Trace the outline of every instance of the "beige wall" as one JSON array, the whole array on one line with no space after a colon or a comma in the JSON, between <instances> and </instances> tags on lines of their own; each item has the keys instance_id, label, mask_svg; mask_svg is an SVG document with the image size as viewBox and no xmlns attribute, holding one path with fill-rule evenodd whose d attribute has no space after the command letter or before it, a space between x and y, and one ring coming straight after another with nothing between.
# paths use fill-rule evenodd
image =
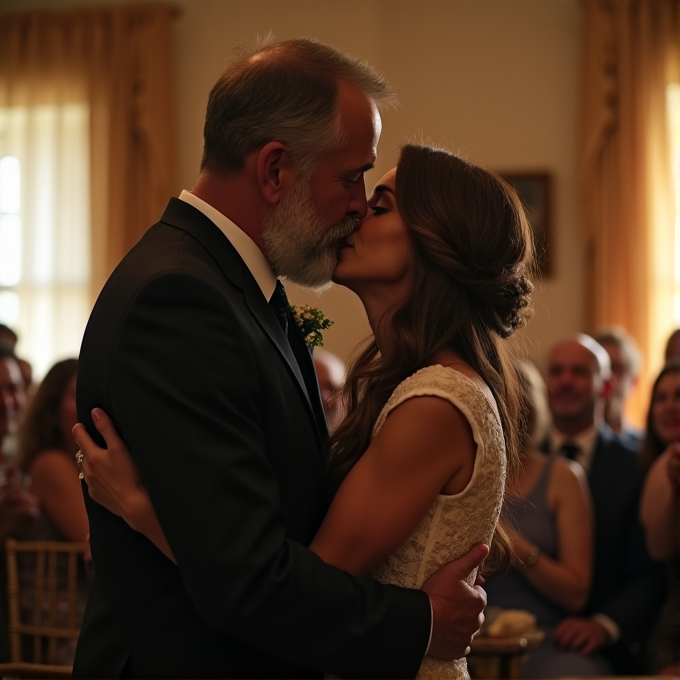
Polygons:
<instances>
[{"instance_id":1,"label":"beige wall","mask_svg":"<svg viewBox=\"0 0 680 680\"><path fill-rule=\"evenodd\" d=\"M369 61L386 75L397 91L402 107L385 115L378 165L366 178L369 186L394 164L399 143L406 139L428 139L466 155L472 161L492 168L514 171L548 170L554 179L552 224L553 276L537 282L536 316L525 334L531 356L539 360L554 339L581 329L583 310L583 254L579 238L574 192L577 132L577 105L581 19L578 0L346 0L341 3L330 0L177 0L181 12L176 21L176 79L178 172L177 189L191 188L196 177L201 152L203 115L208 91L229 58L231 45L273 32L277 38L311 36ZM335 287L320 297L295 288L290 295L292 301L320 306L336 324L326 333L326 347L346 358L369 329L359 301L349 292ZM0 0L0 12L107 4L106 0Z\"/></svg>"}]
</instances>

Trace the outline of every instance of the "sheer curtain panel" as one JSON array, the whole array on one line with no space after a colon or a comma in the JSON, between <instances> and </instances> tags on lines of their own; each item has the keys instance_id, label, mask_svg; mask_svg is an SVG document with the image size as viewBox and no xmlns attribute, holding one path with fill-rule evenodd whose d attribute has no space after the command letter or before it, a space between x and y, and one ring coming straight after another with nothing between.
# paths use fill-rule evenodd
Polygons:
<instances>
[{"instance_id":1,"label":"sheer curtain panel","mask_svg":"<svg viewBox=\"0 0 680 680\"><path fill-rule=\"evenodd\" d=\"M640 346L645 362L631 415L639 424L648 405L650 375L659 370L665 337L673 324L673 236L674 208L667 96L667 85L678 78L680 28L677 0L582 0L584 19L581 102L580 197L581 217L588 257L589 279L586 286L587 326L592 330L603 324L620 324L633 334Z\"/></svg>"},{"instance_id":2,"label":"sheer curtain panel","mask_svg":"<svg viewBox=\"0 0 680 680\"><path fill-rule=\"evenodd\" d=\"M18 326L26 359L38 360L31 342L50 344L54 355L74 352L71 341L61 342L65 330L81 334L94 296L118 261L159 216L173 190L174 162L171 38L171 21L176 10L166 3L141 3L111 7L66 11L37 11L0 16L0 145L0 156L19 158L20 174L21 277L12 287L0 281L4 291L18 296ZM10 217L10 237L17 219Z\"/></svg>"}]
</instances>

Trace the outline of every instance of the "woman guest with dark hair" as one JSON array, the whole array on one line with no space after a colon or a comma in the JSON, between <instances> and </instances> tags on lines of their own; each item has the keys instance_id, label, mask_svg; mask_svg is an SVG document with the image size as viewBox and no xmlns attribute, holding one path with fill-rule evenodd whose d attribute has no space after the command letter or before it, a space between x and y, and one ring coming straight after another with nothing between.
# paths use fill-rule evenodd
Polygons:
<instances>
[{"instance_id":1,"label":"woman guest with dark hair","mask_svg":"<svg viewBox=\"0 0 680 680\"><path fill-rule=\"evenodd\" d=\"M49 370L26 408L19 430L19 449L17 462L19 469L28 479L28 488L39 500L45 523L50 525L50 533L61 540L80 542L85 541L88 531L88 523L80 487L77 477L78 469L74 459L77 447L71 431L77 420L75 402L75 384L78 363L76 359L67 359L57 363Z\"/></svg>"},{"instance_id":2,"label":"woman guest with dark hair","mask_svg":"<svg viewBox=\"0 0 680 680\"><path fill-rule=\"evenodd\" d=\"M652 558L666 562L669 588L666 601L656 626L649 640L650 673L677 676L680 670L680 359L676 358L667 362L653 385L651 402L647 418L647 428L641 454L644 463L648 468L641 500L641 520L646 534L647 548Z\"/></svg>"},{"instance_id":3,"label":"woman guest with dark hair","mask_svg":"<svg viewBox=\"0 0 680 680\"><path fill-rule=\"evenodd\" d=\"M78 363L76 359L66 359L55 364L47 373L26 408L19 427L18 468L25 477L28 490L38 499L41 512L39 517L24 525L17 535L18 540L50 540L76 542L86 542L88 531L88 522L78 476L78 469L74 458L77 448L71 431L76 421L75 386ZM57 663L72 664L75 651L75 640L64 640L59 643ZM78 599L83 615L89 582L82 564L78 576ZM33 578L32 565L27 555L21 565L23 579ZM58 579L65 585L66 563L59 566ZM32 611L36 603L27 598L21 605L27 611ZM27 648L29 660L31 651Z\"/></svg>"},{"instance_id":4,"label":"woman guest with dark hair","mask_svg":"<svg viewBox=\"0 0 680 680\"><path fill-rule=\"evenodd\" d=\"M519 450L519 397L516 370L506 338L525 322L532 286L529 278L533 261L531 232L517 195L502 179L444 150L408 144L402 150L397 167L382 178L369 202L369 213L340 245L333 280L357 293L365 307L374 337L351 368L344 390L347 415L329 441L329 476L336 495L324 522L310 547L323 559L355 575L370 575L383 582L417 588L442 564L463 554L478 542L491 543L491 563L502 566L509 558L509 544L497 524L504 496L506 470L516 470ZM93 414L109 450L98 449L80 425L74 430L85 455L83 466L90 496L121 516L172 558L172 552L130 458L106 416L96 408ZM468 678L465 659L444 661L426 656L419 672L425 676Z\"/></svg>"}]
</instances>

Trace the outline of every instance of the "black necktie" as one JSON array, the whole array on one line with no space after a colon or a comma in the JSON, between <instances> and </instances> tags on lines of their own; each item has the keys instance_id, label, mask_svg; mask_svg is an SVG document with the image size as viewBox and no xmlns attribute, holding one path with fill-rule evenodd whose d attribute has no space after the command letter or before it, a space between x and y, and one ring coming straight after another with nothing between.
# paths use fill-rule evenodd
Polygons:
<instances>
[{"instance_id":1,"label":"black necktie","mask_svg":"<svg viewBox=\"0 0 680 680\"><path fill-rule=\"evenodd\" d=\"M580 446L579 446L573 442L567 441L561 445L559 450L561 454L568 458L572 460L576 460L581 450Z\"/></svg>"},{"instance_id":2,"label":"black necktie","mask_svg":"<svg viewBox=\"0 0 680 680\"><path fill-rule=\"evenodd\" d=\"M288 322L290 314L290 307L283 284L277 279L275 290L269 302L270 306L274 312L282 328L283 332L287 335L288 327Z\"/></svg>"},{"instance_id":3,"label":"black necktie","mask_svg":"<svg viewBox=\"0 0 680 680\"><path fill-rule=\"evenodd\" d=\"M307 345L300 331L292 317L290 306L283 284L277 279L275 290L268 303L274 312L288 342L302 375L311 405L321 433L322 439L327 436L326 422L321 402L316 374L310 349Z\"/></svg>"}]
</instances>

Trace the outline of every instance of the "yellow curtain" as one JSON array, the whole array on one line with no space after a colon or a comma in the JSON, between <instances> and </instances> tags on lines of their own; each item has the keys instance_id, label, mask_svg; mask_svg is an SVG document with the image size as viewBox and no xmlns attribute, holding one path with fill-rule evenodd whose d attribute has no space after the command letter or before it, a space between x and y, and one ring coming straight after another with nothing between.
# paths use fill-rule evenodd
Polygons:
<instances>
[{"instance_id":1,"label":"yellow curtain","mask_svg":"<svg viewBox=\"0 0 680 680\"><path fill-rule=\"evenodd\" d=\"M120 259L150 225L158 219L173 189L174 167L173 107L171 81L172 66L170 25L175 10L172 5L163 3L136 3L122 6L66 11L36 11L0 16L0 107L85 102L89 105L90 116L92 248L92 290L96 293Z\"/></svg>"},{"instance_id":2,"label":"yellow curtain","mask_svg":"<svg viewBox=\"0 0 680 680\"><path fill-rule=\"evenodd\" d=\"M667 85L678 78L678 44L680 29L676 0L582 0L584 11L581 113L580 184L581 215L588 255L588 278L586 290L587 326L591 331L603 324L621 324L638 340L645 361L638 389L630 405L630 417L640 424L648 406L650 378L660 367L665 340L673 324L674 209L670 143L666 97Z\"/></svg>"}]
</instances>

